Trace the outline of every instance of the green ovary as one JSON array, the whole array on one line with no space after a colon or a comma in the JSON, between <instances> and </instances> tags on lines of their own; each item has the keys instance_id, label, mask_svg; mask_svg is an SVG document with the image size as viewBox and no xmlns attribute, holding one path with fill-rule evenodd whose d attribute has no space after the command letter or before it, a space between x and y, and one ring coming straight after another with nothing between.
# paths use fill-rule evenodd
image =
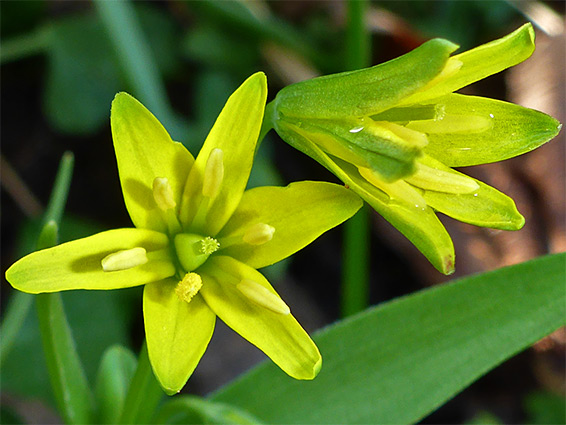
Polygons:
<instances>
[{"instance_id":1,"label":"green ovary","mask_svg":"<svg viewBox=\"0 0 566 425\"><path fill-rule=\"evenodd\" d=\"M205 263L209 256L220 248L220 245L216 239L196 234L180 233L175 236L174 240L175 250L180 264L185 272L192 272Z\"/></svg>"}]
</instances>

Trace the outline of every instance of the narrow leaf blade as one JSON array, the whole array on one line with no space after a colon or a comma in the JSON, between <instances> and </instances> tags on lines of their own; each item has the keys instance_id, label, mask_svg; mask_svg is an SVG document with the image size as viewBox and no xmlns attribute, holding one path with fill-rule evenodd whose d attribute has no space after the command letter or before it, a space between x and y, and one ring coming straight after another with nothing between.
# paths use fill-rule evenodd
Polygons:
<instances>
[{"instance_id":1,"label":"narrow leaf blade","mask_svg":"<svg viewBox=\"0 0 566 425\"><path fill-rule=\"evenodd\" d=\"M314 338L321 350L325 363L319 376L312 382L292 381L268 362L212 395L213 400L232 404L248 411L262 421L282 423L414 423L434 410L488 371L565 323L565 304L566 254L557 254L481 275L473 276L435 287L377 307L328 328Z\"/></svg>"}]
</instances>

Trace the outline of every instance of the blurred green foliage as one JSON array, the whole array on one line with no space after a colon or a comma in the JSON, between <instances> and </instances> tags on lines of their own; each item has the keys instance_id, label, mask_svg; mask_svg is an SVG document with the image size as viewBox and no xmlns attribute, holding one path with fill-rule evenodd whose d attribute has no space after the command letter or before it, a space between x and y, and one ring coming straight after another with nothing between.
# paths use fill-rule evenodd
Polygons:
<instances>
[{"instance_id":1,"label":"blurred green foliage","mask_svg":"<svg viewBox=\"0 0 566 425\"><path fill-rule=\"evenodd\" d=\"M344 70L344 25L336 2L269 2L169 1L165 2L132 2L140 26L163 84L167 89L165 103L182 118L187 131L176 138L196 153L228 96L252 72L263 70L269 74L271 99L282 85L263 53L267 42L288 48L320 74ZM22 68L40 89L44 115L52 132L43 149L81 149L81 143L108 143L110 103L117 91L124 90L140 97L129 82L104 23L91 2L5 1L1 3L1 39L0 62L17 74ZM505 1L419 1L374 1L371 6L393 12L410 24L412 31L421 38L444 37L460 44L463 50L502 35L524 21L510 3ZM89 382L94 385L99 363L106 349L114 343L135 349L138 341L135 325L140 316L140 288L117 291L73 291L62 294L65 308ZM19 337L2 367L1 378L2 391L53 402L43 355L36 315L34 311L28 315ZM525 401L529 423L564 423L564 400L545 394L534 394ZM259 152L250 180L250 186L286 183L275 163L275 153L270 134ZM60 227L62 241L83 237L101 231L106 225L91 222L91 217L66 215ZM41 223L23 219L21 228L10 247L4 246L5 256L16 258L33 249ZM373 64L400 53L406 48L393 34L374 33ZM198 405L196 416L211 418L225 407ZM6 406L2 406L2 423L17 423L17 415ZM266 272L280 277L285 271L288 262ZM3 83L22 83L4 72ZM9 285L3 284L3 300L8 299ZM41 150L30 152L23 149L22 155L40 155ZM3 122L4 126L19 126L28 124ZM39 58L28 70L31 57ZM101 202L101 208L109 208L108 202ZM37 171L43 178L45 170L41 169ZM120 187L115 175L116 191Z\"/></svg>"}]
</instances>

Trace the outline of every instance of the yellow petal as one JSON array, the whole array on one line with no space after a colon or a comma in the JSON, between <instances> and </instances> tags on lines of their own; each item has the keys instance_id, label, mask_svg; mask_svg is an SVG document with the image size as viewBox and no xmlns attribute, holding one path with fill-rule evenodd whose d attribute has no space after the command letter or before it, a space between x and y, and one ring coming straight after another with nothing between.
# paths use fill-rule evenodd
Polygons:
<instances>
[{"instance_id":1,"label":"yellow petal","mask_svg":"<svg viewBox=\"0 0 566 425\"><path fill-rule=\"evenodd\" d=\"M169 279L144 286L143 309L148 352L154 373L165 392L170 395L174 394L180 391L198 364L207 347L213 333L216 317L212 311L198 294L188 303L181 300L175 292L176 280Z\"/></svg>"},{"instance_id":2,"label":"yellow petal","mask_svg":"<svg viewBox=\"0 0 566 425\"><path fill-rule=\"evenodd\" d=\"M203 286L200 292L208 305L226 324L264 352L275 363L290 376L296 379L313 379L321 369L322 359L315 344L291 314L282 314L251 300L236 288L243 280L250 280L261 286L275 297L280 298L266 279L256 270L229 257L223 256L217 256L210 258L202 269Z\"/></svg>"},{"instance_id":3,"label":"yellow petal","mask_svg":"<svg viewBox=\"0 0 566 425\"><path fill-rule=\"evenodd\" d=\"M112 134L122 189L126 206L134 225L139 228L146 228L162 232L167 232L167 225L155 200L153 192L153 183L155 178L166 178L172 191L172 201L179 205L183 188L194 160L192 156L183 145L172 141L169 135L158 120L139 102L131 96L125 93L118 93L112 104L111 117Z\"/></svg>"},{"instance_id":4,"label":"yellow petal","mask_svg":"<svg viewBox=\"0 0 566 425\"><path fill-rule=\"evenodd\" d=\"M35 293L54 292L73 289L116 289L141 285L171 276L175 273L175 268L165 249L168 244L168 238L164 234L149 230L131 228L129 229L115 229L32 253L18 261L7 270L6 277L13 287L24 292ZM102 260L111 254L126 250L131 250L138 247L147 251L148 262L122 270L110 271L103 271Z\"/></svg>"},{"instance_id":5,"label":"yellow petal","mask_svg":"<svg viewBox=\"0 0 566 425\"><path fill-rule=\"evenodd\" d=\"M262 122L267 92L266 79L264 73L256 73L250 77L231 95L209 134L192 168L185 187L181 207L180 218L185 229L214 236L224 225L239 203L249 177L257 141ZM222 179L212 178L215 198L211 199L203 197L204 178L211 153L221 151L222 155L212 155L213 163L208 167L214 178L219 176L218 160L221 156L222 168ZM196 227L190 227L193 219L198 210L205 220ZM204 188L207 196L211 189L208 182ZM207 204L201 205L206 198Z\"/></svg>"}]
</instances>

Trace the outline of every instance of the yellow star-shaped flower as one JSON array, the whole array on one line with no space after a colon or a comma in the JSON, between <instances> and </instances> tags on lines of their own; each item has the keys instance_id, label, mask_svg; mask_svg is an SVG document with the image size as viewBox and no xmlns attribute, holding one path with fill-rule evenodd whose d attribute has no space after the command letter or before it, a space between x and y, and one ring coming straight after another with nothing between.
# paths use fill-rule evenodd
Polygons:
<instances>
[{"instance_id":1,"label":"yellow star-shaped flower","mask_svg":"<svg viewBox=\"0 0 566 425\"><path fill-rule=\"evenodd\" d=\"M196 367L211 338L217 316L245 338L262 350L289 375L297 379L313 379L321 368L321 356L315 344L291 314L289 308L257 269L278 262L304 247L323 233L351 217L362 205L361 199L344 187L324 182L298 182L285 187L262 187L245 191L262 121L267 91L265 75L258 73L252 76L230 97L207 138L196 160L180 143L173 142L158 120L129 94L119 93L113 102L111 116L112 132L125 204L136 228L115 229L33 253L16 262L6 273L7 280L18 290L31 293L53 292L74 289L115 289L144 285L143 310L149 357L157 379L168 394L174 394L182 388Z\"/></svg>"}]
</instances>

